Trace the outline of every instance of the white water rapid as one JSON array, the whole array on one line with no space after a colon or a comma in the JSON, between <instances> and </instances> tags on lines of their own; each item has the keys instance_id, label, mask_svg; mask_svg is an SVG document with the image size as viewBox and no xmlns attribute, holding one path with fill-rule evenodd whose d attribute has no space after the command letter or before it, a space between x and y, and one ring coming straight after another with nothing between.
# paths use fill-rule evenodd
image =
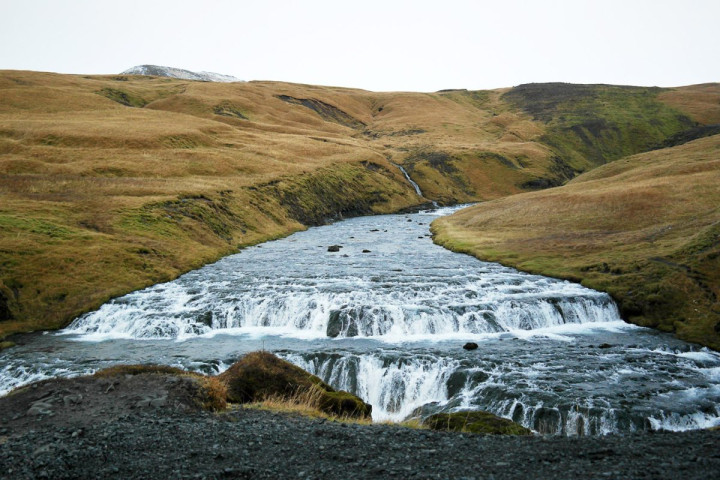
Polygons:
<instances>
[{"instance_id":1,"label":"white water rapid","mask_svg":"<svg viewBox=\"0 0 720 480\"><path fill-rule=\"evenodd\" d=\"M680 341L668 335L623 323L610 296L572 283L524 273L448 251L432 243L428 223L452 208L414 214L356 218L300 232L287 238L252 247L174 280L120 297L79 318L60 334L35 334L19 337L16 347L0 352L0 393L41 378L84 374L118 363L161 363L207 373L220 373L246 352L266 348L315 374L333 386L357 394L373 405L373 419L396 421L443 411L486 410L516 421L538 432L565 435L596 435L658 429L682 430L720 425L720 355ZM470 340L480 345L470 352L461 347ZM328 252L329 245L341 245L340 252Z\"/></svg>"}]
</instances>

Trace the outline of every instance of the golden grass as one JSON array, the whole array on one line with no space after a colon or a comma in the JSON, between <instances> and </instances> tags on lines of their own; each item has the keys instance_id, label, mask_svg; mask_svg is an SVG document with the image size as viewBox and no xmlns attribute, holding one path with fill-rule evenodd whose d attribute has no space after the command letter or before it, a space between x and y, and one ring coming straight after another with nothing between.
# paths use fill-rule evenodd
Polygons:
<instances>
[{"instance_id":1,"label":"golden grass","mask_svg":"<svg viewBox=\"0 0 720 480\"><path fill-rule=\"evenodd\" d=\"M284 395L271 396L257 402L242 404L242 408L247 408L299 415L310 418L323 419L334 422L338 422L362 425L370 425L375 424L392 425L400 427L418 429L428 429L419 419L411 419L400 422L392 422L388 421L380 422L375 422L370 418L366 417L362 418L347 415L339 416L328 413L322 410L319 406L322 400L323 392L319 387L299 391L295 394L290 396Z\"/></svg>"},{"instance_id":2,"label":"golden grass","mask_svg":"<svg viewBox=\"0 0 720 480\"><path fill-rule=\"evenodd\" d=\"M626 320L675 332L682 338L720 349L720 154L720 136L716 135L677 147L645 153L617 161L578 177L565 186L540 192L527 193L477 205L432 223L436 241L449 248L532 272L580 281L585 285L610 292L618 303Z\"/></svg>"},{"instance_id":3,"label":"golden grass","mask_svg":"<svg viewBox=\"0 0 720 480\"><path fill-rule=\"evenodd\" d=\"M131 76L74 76L32 72L0 71L0 300L9 306L14 319L0 322L0 338L12 332L63 327L72 318L120 294L172 278L243 247L301 229L309 211L318 210L318 219L363 204L369 213L386 213L423 202L388 159L401 163L410 151L431 146L467 157L482 142L496 145L507 129L523 130L521 116L508 114L501 126L492 122L492 113L474 104L439 94L378 94L356 90L264 82L220 84ZM496 197L519 189L501 178L503 172L471 174L470 186L463 188L431 169L428 176L417 175L419 183L439 199L458 201ZM280 94L300 99L312 98L336 107L368 126L364 132L335 123L304 106L283 101ZM491 108L504 109L498 92L490 92L487 101ZM514 138L507 148L517 148ZM323 189L313 191L315 182Z\"/></svg>"},{"instance_id":4,"label":"golden grass","mask_svg":"<svg viewBox=\"0 0 720 480\"><path fill-rule=\"evenodd\" d=\"M716 124L720 123L720 103L717 95L720 84L716 83L710 83L676 88L661 94L659 98L664 102L690 115L693 120L703 124Z\"/></svg>"},{"instance_id":5,"label":"golden grass","mask_svg":"<svg viewBox=\"0 0 720 480\"><path fill-rule=\"evenodd\" d=\"M0 70L0 338L14 332L63 327L76 316L114 297L171 278L249 245L288 234L336 214L387 213L422 203L393 163L403 164L429 198L448 203L495 199L522 191L526 182L546 176L554 169L551 149L542 142L547 127L503 101L504 90L482 92L388 93L272 82L222 84L136 76L84 76ZM316 112L301 103L307 98L344 114ZM450 169L430 163L433 154L449 159ZM702 91L706 104L720 89ZM343 125L339 118L352 118L356 129ZM4 305L8 306L13 318L3 321Z\"/></svg>"}]
</instances>

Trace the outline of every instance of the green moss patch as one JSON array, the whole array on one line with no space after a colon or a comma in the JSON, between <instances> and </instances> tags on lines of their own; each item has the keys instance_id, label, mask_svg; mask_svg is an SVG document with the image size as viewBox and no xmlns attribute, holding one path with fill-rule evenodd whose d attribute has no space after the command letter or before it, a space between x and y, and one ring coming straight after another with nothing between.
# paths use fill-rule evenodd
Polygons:
<instances>
[{"instance_id":1,"label":"green moss patch","mask_svg":"<svg viewBox=\"0 0 720 480\"><path fill-rule=\"evenodd\" d=\"M433 415L424 420L423 424L434 430L452 431L481 434L504 435L532 435L532 431L510 420L499 417L491 413L483 411L469 411L467 412L441 413Z\"/></svg>"}]
</instances>

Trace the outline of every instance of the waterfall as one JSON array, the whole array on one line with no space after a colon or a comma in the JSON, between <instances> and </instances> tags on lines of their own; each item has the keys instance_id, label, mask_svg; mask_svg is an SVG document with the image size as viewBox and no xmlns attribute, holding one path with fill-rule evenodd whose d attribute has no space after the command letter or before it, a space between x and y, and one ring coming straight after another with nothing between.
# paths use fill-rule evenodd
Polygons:
<instances>
[{"instance_id":1,"label":"waterfall","mask_svg":"<svg viewBox=\"0 0 720 480\"><path fill-rule=\"evenodd\" d=\"M421 197L424 197L421 190L416 182L413 181L407 172L401 165L393 163L393 165L397 167L403 174L404 176L407 180L413 187L417 195Z\"/></svg>"},{"instance_id":2,"label":"waterfall","mask_svg":"<svg viewBox=\"0 0 720 480\"><path fill-rule=\"evenodd\" d=\"M92 334L98 338L184 338L222 331L241 329L267 329L268 333L279 333L316 338L381 337L390 340L417 339L519 332L573 324L616 321L620 318L615 304L608 295L589 291L572 284L556 284L558 288L534 293L506 292L486 286L485 291L478 295L478 285L472 282L456 285L425 285L419 283L401 286L382 285L378 288L356 289L342 292L339 286L322 291L316 289L304 289L299 285L278 285L238 292L214 292L204 289L194 295L179 283L157 286L110 301L97 310L79 317L64 332L76 334Z\"/></svg>"},{"instance_id":3,"label":"waterfall","mask_svg":"<svg viewBox=\"0 0 720 480\"><path fill-rule=\"evenodd\" d=\"M556 393L544 386L534 385L531 379L540 377L546 367L542 365L522 367L503 365L491 360L472 360L420 352L410 355L394 351L359 354L320 353L285 354L286 359L317 376L334 387L354 393L373 405L373 420L378 421L400 421L415 417L424 418L438 412L483 410L514 421L541 434L566 435L603 435L615 433L665 429L678 431L716 426L720 421L720 408L711 400L718 395L720 387L714 385L703 402L708 404L701 412L692 403L687 413L666 413L656 406L654 410L647 406L633 410L621 408L604 398L574 397L570 391ZM593 375L592 367L585 372L574 372L574 380ZM520 377L522 383L531 383L524 388L512 384L513 376ZM675 408L687 409L686 402L674 402ZM681 390L685 396L695 389Z\"/></svg>"}]
</instances>

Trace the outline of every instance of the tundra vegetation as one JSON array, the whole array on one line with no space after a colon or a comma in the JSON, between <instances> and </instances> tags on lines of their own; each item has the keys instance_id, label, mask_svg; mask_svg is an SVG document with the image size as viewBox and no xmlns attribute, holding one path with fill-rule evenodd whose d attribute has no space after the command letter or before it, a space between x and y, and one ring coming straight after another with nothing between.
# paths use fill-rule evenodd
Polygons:
<instances>
[{"instance_id":1,"label":"tundra vegetation","mask_svg":"<svg viewBox=\"0 0 720 480\"><path fill-rule=\"evenodd\" d=\"M720 117L720 84L667 89L597 85L538 84L491 91L450 90L433 93L376 93L359 90L272 82L214 83L145 76L84 76L2 70L0 74L0 338L16 332L58 328L113 297L172 278L247 246L345 216L394 212L428 203L487 202L475 209L499 209L517 202L587 191L586 201L555 223L561 213L556 204L543 210L507 210L506 219L516 217L515 239L527 238L524 263L519 252L494 241L492 250L473 246L492 236L479 222L462 231L444 220L435 226L447 246L533 270L583 280L614 295L630 321L676 330L683 336L718 348L717 333L708 318L717 318L717 262L717 207L710 179L717 173L715 138ZM531 240L538 222L562 226L562 235L585 234L584 225L595 221L621 244L597 241L591 262L579 260L575 271L565 257L580 250L553 238ZM622 210L631 208L649 230L633 237L626 226L638 226ZM419 198L394 164L404 166L427 198ZM681 305L668 323L655 318L668 304ZM517 194L561 185L588 170L589 174L556 191ZM631 186L645 207L623 204ZM659 249L644 259L635 252L649 242ZM603 214L612 209L625 223L614 224ZM602 183L606 193L591 199L590 192ZM634 280L619 284L629 269ZM677 233L697 229L690 238ZM705 312L701 324L693 310ZM618 244L625 256L613 257ZM665 217L654 215L654 202ZM656 272L643 277L647 265ZM613 190L613 181L625 182Z\"/></svg>"}]
</instances>

